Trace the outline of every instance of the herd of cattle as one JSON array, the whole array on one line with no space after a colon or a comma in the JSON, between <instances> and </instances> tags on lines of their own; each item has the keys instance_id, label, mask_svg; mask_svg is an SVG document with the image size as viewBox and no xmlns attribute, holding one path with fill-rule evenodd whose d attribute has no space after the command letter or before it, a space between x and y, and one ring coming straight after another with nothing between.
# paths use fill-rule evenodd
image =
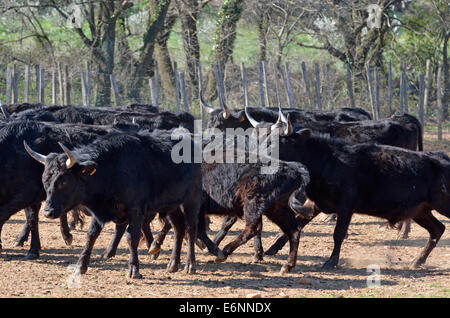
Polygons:
<instances>
[{"instance_id":1,"label":"herd of cattle","mask_svg":"<svg viewBox=\"0 0 450 318\"><path fill-rule=\"evenodd\" d=\"M75 220L83 214L92 216L85 246L78 261L80 274L87 271L93 247L105 223L112 221L116 224L115 235L102 257L106 259L113 257L122 236L126 234L130 254L128 272L129 278L141 278L137 249L142 236L153 258L157 257L166 234L173 227L174 243L167 270L173 272L178 270L183 239L187 239L187 257L185 271L195 273L195 244L206 247L218 262L224 261L234 250L254 237L255 259L261 260L264 255L274 255L289 241L290 248L287 262L280 268L283 273L295 267L301 230L321 212L336 215L337 219L333 236L335 248L323 268L337 267L341 247L353 214L360 213L386 219L391 226L404 224L403 235L407 236L411 219L430 233L427 244L412 264L417 267L424 263L445 230L445 226L432 215L432 210L450 218L450 158L442 152L423 152L422 128L416 117L406 114L373 121L370 114L360 108L345 108L320 112L295 109L249 107L232 111L221 98L221 109L214 109L202 99L202 104L209 115L208 126L225 132L227 128L264 128L279 138L279 169L273 174L260 174L261 163L197 163L193 161L174 163L170 151L179 140L173 137L173 130L182 126L194 135L194 117L187 113L158 112L157 108L147 105L133 104L126 107L66 107L29 104L2 105L3 118L0 122L0 147L2 167L0 174L0 247L2 226L14 214L24 209L26 217L25 224L14 245L23 246L31 232L31 244L25 259L37 259L41 248L38 227L38 217L41 204L45 200L44 216L50 218L59 218L61 233L66 244L71 245L74 223L68 224L67 214L70 210ZM276 224L282 231L273 245L264 252L261 241L263 215ZM218 246L238 217L245 221L245 227L236 238L219 250ZM207 234L207 215L224 215L223 226L212 241ZM164 223L162 230L153 238L150 223L157 214ZM245 138L268 138L268 135L252 135Z\"/></svg>"}]
</instances>

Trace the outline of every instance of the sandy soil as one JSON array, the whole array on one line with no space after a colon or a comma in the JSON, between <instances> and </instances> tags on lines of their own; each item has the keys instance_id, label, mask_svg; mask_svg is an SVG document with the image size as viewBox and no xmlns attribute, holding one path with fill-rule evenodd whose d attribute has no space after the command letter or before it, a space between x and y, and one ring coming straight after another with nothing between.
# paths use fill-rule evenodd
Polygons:
<instances>
[{"instance_id":1,"label":"sandy soil","mask_svg":"<svg viewBox=\"0 0 450 318\"><path fill-rule=\"evenodd\" d=\"M355 214L350 226L348 239L344 242L339 269L323 272L320 267L330 254L333 246L332 234L335 223L324 223L322 214L306 227L301 239L297 266L290 274L280 274L279 270L287 259L288 249L287 245L276 256L266 256L262 262L253 263L253 241L242 246L223 263L214 263L214 257L197 249L197 273L189 276L183 270L170 274L165 271L170 255L172 237L168 235L158 260L151 260L144 248L140 249L141 272L143 280L130 280L125 277L128 259L128 251L125 239L120 243L117 255L114 259L105 262L98 259L112 237L115 225L107 224L97 241L88 273L79 277L73 275L73 268L84 245L87 227L72 231L74 237L72 247L65 246L60 234L58 221L45 219L41 214L40 229L42 248L40 259L33 261L22 260L30 244L17 248L11 247L23 224L25 217L23 211L11 218L4 226L2 235L3 247L0 256L0 297L173 297L245 297L252 295L269 297L450 297L450 220L436 213L435 214L445 225L447 230L422 269L410 269L409 265L425 244L429 233L414 223L408 240L397 239L397 230L380 227L384 220ZM264 220L263 246L267 249L280 231L271 221ZM428 150L450 150L450 145L428 141L424 144ZM221 247L235 237L243 227L243 222L239 221L222 243ZM376 265L380 270L380 286L367 286L373 279L371 270ZM212 217L211 236L220 227L221 221L220 217ZM152 228L156 233L160 228L160 221L153 221ZM182 266L185 261L185 244L183 245Z\"/></svg>"},{"instance_id":2,"label":"sandy soil","mask_svg":"<svg viewBox=\"0 0 450 318\"><path fill-rule=\"evenodd\" d=\"M71 265L75 264L83 246L86 232L82 230L73 230L74 240L71 247L65 246L59 232L58 222L42 219L40 225L42 246L41 259L33 261L21 260L29 247L10 248L23 223L24 217L22 213L17 214L4 226L3 241L4 248L0 257L0 269L2 276L0 287L2 297L212 297L246 297L253 293L264 297L450 297L450 220L437 216L448 227L437 247L431 254L425 267L421 269L409 269L410 263L424 245L428 235L425 230L414 224L409 240L398 240L396 230L381 228L382 220L356 214L350 227L348 239L344 242L339 269L327 272L321 270L320 266L331 253L333 224L323 223L321 215L306 228L301 240L298 263L291 274L278 274L287 257L288 245L278 255L265 257L263 261L254 264L252 241L241 247L224 263L214 263L214 257L197 250L197 274L189 275L182 271L172 274L166 273L165 268L170 256L172 237L168 236L158 260L151 260L144 249L140 249L141 274L145 277L140 280L130 280L125 277L129 252L125 240L120 243L117 257L106 262L100 261L100 255L111 239L114 229L113 224L108 224L96 243L89 271L78 280L74 277ZM266 220L264 224L263 245L268 248L278 232L275 225ZM367 281L372 281L370 267L375 265L380 267L380 286L368 287ZM238 222L221 245L232 239L243 226L243 222ZM214 217L211 225L213 232L219 228L221 219ZM152 226L157 231L161 226L156 220ZM182 264L185 260L185 251L183 247Z\"/></svg>"}]
</instances>

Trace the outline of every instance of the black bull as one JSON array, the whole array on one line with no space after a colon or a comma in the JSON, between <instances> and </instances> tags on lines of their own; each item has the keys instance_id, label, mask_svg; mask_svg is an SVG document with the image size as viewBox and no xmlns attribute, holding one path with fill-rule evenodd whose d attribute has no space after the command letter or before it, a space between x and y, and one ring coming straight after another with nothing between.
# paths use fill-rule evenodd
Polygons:
<instances>
[{"instance_id":1,"label":"black bull","mask_svg":"<svg viewBox=\"0 0 450 318\"><path fill-rule=\"evenodd\" d=\"M2 154L2 169L0 175L0 181L2 185L0 192L0 248L1 246L1 230L4 223L14 214L23 209L25 210L27 220L20 236L16 241L15 246L22 245L31 231L31 245L26 258L33 259L39 256L40 243L38 229L38 214L42 201L46 199L41 179L43 167L35 162L25 151L23 147L23 140L30 140L31 145L40 152L60 152L57 142L62 141L71 147L89 143L99 137L117 129L112 126L96 126L65 124L50 124L32 121L18 121L0 125L0 150ZM72 238L67 227L67 220L63 218L61 229L64 239L67 244L71 243ZM121 129L135 129L134 127L121 125Z\"/></svg>"},{"instance_id":2,"label":"black bull","mask_svg":"<svg viewBox=\"0 0 450 318\"><path fill-rule=\"evenodd\" d=\"M450 158L443 153L419 152L388 146L372 144L354 144L341 140L318 136L308 129L304 129L280 138L280 159L300 162L306 166L310 174L310 182L306 188L306 195L320 211L337 214L337 221L333 236L334 248L329 260L324 264L324 268L332 268L338 265L341 246L354 212L387 219L392 224L408 219L412 219L429 232L430 236L427 244L413 263L414 268L424 264L428 256L436 245L446 227L432 215L431 210L435 210L439 213L450 218Z\"/></svg>"},{"instance_id":3,"label":"black bull","mask_svg":"<svg viewBox=\"0 0 450 318\"><path fill-rule=\"evenodd\" d=\"M44 216L55 219L77 205L83 205L94 215L88 234L88 240L78 262L82 274L87 270L93 246L105 222L113 221L118 224L128 222L127 237L130 253L128 276L134 278L140 278L137 250L142 224L148 211L157 211L167 215L174 225L176 238L172 256L168 268L177 268L179 263L181 241L184 235L186 224L188 235L188 253L186 265L186 272L195 273L195 263L194 242L196 238L198 215L201 197L201 165L194 163L175 163L172 159L172 147L178 141L163 133L153 134L141 132L133 134L124 134L114 133L100 138L94 143L69 151L61 144L65 154L51 154L44 156L30 151L34 158L45 165L42 181L47 194Z\"/></svg>"}]
</instances>

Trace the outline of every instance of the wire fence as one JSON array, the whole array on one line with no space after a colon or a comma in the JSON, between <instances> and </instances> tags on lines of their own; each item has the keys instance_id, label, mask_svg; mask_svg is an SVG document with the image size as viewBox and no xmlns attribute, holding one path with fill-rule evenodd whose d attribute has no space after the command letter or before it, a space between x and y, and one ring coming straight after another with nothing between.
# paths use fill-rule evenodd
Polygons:
<instances>
[{"instance_id":1,"label":"wire fence","mask_svg":"<svg viewBox=\"0 0 450 318\"><path fill-rule=\"evenodd\" d=\"M408 70L405 62L399 67L400 73L393 75L392 64L388 64L387 71L382 72L379 68L367 66L365 76L353 76L349 64L340 69L331 63L305 63L277 65L272 62L261 61L256 65L247 66L228 63L216 81L222 85L227 104L233 108L241 108L245 105L266 107L280 105L284 107L323 110L345 107L360 107L372 113L374 119L384 118L394 114L410 113L417 116L423 125L437 122L439 134L437 138L442 138L442 74L440 66L435 79L431 73L428 60L425 73L412 77L413 71ZM157 65L153 77L141 77L139 86L132 86L127 74L106 74L110 81L106 92L108 96L103 97L98 78L105 75L94 71L87 62L83 67L72 68L58 63L56 68L46 69L38 65L30 66L16 62L12 64L0 66L0 70L5 74L0 80L0 99L6 104L24 102L46 104L68 105L105 106L98 101L110 100L110 105L126 105L131 103L152 104L162 110L174 112L187 111L197 118L201 118L202 114L198 91L189 78L187 71L177 69L175 64L174 91L164 91ZM203 66L203 73L214 69ZM219 108L217 101L212 101L212 104ZM205 79L200 75L200 80L204 85Z\"/></svg>"}]
</instances>

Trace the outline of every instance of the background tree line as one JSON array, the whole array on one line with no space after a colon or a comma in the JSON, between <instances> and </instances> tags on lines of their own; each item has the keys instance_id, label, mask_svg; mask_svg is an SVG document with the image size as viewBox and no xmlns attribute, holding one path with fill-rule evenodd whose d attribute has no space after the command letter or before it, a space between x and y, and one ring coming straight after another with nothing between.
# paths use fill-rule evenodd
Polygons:
<instances>
[{"instance_id":1,"label":"background tree line","mask_svg":"<svg viewBox=\"0 0 450 318\"><path fill-rule=\"evenodd\" d=\"M435 86L439 65L442 73L442 100L444 117L448 117L449 77L448 44L450 36L450 10L448 0L331 0L319 1L307 0L261 1L239 0L73 0L3 0L0 4L0 94L4 99L6 66L14 62L24 65L40 65L46 69L58 69L58 63L69 66L73 91L78 92L80 74L88 62L91 72L94 105L110 105L112 96L110 76L114 74L118 81L121 98L127 101L148 102L148 79L154 77L157 64L162 103L169 107L175 101L176 73L182 69L186 77L189 100L195 105L199 91L198 63L204 64L205 97L212 101L217 99L216 78L211 65L216 65L226 84L226 97L230 106L242 105L243 97L240 66L245 63L249 80L250 103L260 105L257 84L259 61L266 61L269 75L269 104L275 104L274 82L280 80L279 71L289 66L295 106L305 108L312 107L308 90L314 87L314 64L317 64L321 82L318 88L324 92L332 85L332 94L326 95L325 107L348 106L345 78L347 64L352 72L357 106L369 109L366 66L377 67L384 87L387 83L388 66L390 61L393 68L394 88L398 89L401 67L405 64L408 75L407 91L413 100L418 98L419 74L425 73L428 59L430 84ZM428 97L431 106L436 102L436 92L431 90ZM435 114L435 108L428 107L428 115ZM374 3L379 8L371 13L370 8Z\"/></svg>"}]
</instances>

